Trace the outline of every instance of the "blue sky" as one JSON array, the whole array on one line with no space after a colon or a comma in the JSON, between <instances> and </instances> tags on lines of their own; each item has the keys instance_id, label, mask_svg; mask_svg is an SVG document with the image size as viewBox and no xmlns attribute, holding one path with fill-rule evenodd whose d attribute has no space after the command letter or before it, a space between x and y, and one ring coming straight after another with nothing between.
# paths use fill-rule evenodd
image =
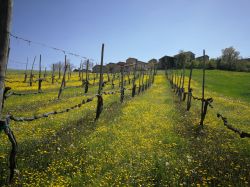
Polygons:
<instances>
[{"instance_id":1,"label":"blue sky","mask_svg":"<svg viewBox=\"0 0 250 187\"><path fill-rule=\"evenodd\" d=\"M12 33L25 38L60 48L94 59L96 64L100 62L101 44L105 42L105 52L104 59L105 63L123 61L129 57L135 57L143 61L147 61L153 58L158 59L165 55L175 55L180 50L189 50L194 52L199 57L202 53L202 49L206 49L206 53L211 57L217 57L221 55L221 49L231 46L235 47L243 57L250 57L250 23L249 14L250 0L14 0L14 5L12 21ZM30 44L11 38L11 49L9 67L25 67L25 64L18 64L13 61L25 62L28 56L30 66L34 56L42 55L42 61L43 65L48 67L53 63L64 59L64 54L59 52L36 45ZM80 63L80 59L72 56L67 56L77 67Z\"/></svg>"}]
</instances>

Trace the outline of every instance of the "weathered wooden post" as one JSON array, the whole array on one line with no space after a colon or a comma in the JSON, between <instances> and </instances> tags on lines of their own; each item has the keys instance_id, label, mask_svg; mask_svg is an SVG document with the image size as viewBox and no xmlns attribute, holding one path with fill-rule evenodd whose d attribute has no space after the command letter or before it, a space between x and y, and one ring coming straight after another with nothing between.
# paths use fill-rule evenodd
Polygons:
<instances>
[{"instance_id":1,"label":"weathered wooden post","mask_svg":"<svg viewBox=\"0 0 250 187\"><path fill-rule=\"evenodd\" d=\"M27 58L26 67L24 77L24 84L27 80L27 74L28 60L28 56Z\"/></svg>"},{"instance_id":2,"label":"weathered wooden post","mask_svg":"<svg viewBox=\"0 0 250 187\"><path fill-rule=\"evenodd\" d=\"M203 72L202 87L202 99L201 103L202 101L201 112L201 116L200 127L203 128L203 123L205 118L204 109L205 99L204 101L204 96L205 80L205 64L206 66L205 61L205 50L203 50Z\"/></svg>"},{"instance_id":3,"label":"weathered wooden post","mask_svg":"<svg viewBox=\"0 0 250 187\"><path fill-rule=\"evenodd\" d=\"M130 66L129 66L127 74L128 82L129 86L131 82L130 77Z\"/></svg>"},{"instance_id":4,"label":"weathered wooden post","mask_svg":"<svg viewBox=\"0 0 250 187\"><path fill-rule=\"evenodd\" d=\"M88 77L89 61L90 60L87 60L86 71L86 75L85 88L85 93L89 92L88 91L89 82Z\"/></svg>"},{"instance_id":5,"label":"weathered wooden post","mask_svg":"<svg viewBox=\"0 0 250 187\"><path fill-rule=\"evenodd\" d=\"M174 77L173 66L171 69L171 78L172 90L174 87Z\"/></svg>"},{"instance_id":6,"label":"weathered wooden post","mask_svg":"<svg viewBox=\"0 0 250 187\"><path fill-rule=\"evenodd\" d=\"M150 69L147 65L147 90L149 88L150 80Z\"/></svg>"},{"instance_id":7,"label":"weathered wooden post","mask_svg":"<svg viewBox=\"0 0 250 187\"><path fill-rule=\"evenodd\" d=\"M124 97L124 67L122 64L121 69L121 89L120 102L123 103Z\"/></svg>"},{"instance_id":8,"label":"weathered wooden post","mask_svg":"<svg viewBox=\"0 0 250 187\"><path fill-rule=\"evenodd\" d=\"M111 89L114 89L114 84L115 86L114 82L115 78L115 74L113 72L112 74L111 87Z\"/></svg>"},{"instance_id":9,"label":"weathered wooden post","mask_svg":"<svg viewBox=\"0 0 250 187\"><path fill-rule=\"evenodd\" d=\"M53 64L52 69L52 84L54 84L55 74L55 64Z\"/></svg>"},{"instance_id":10,"label":"weathered wooden post","mask_svg":"<svg viewBox=\"0 0 250 187\"><path fill-rule=\"evenodd\" d=\"M133 81L132 85L133 83L132 90L132 97L134 97L136 93L136 78L137 64L137 59L136 62L134 65L133 77Z\"/></svg>"},{"instance_id":11,"label":"weathered wooden post","mask_svg":"<svg viewBox=\"0 0 250 187\"><path fill-rule=\"evenodd\" d=\"M58 66L59 73L58 71L59 75L59 79L61 79L61 68L62 66L60 61L59 64L59 68Z\"/></svg>"},{"instance_id":12,"label":"weathered wooden post","mask_svg":"<svg viewBox=\"0 0 250 187\"><path fill-rule=\"evenodd\" d=\"M66 60L67 56L65 54L65 66L62 80L58 95L58 99L60 99L61 94L64 86L65 86L65 78L67 69L67 65Z\"/></svg>"},{"instance_id":13,"label":"weathered wooden post","mask_svg":"<svg viewBox=\"0 0 250 187\"><path fill-rule=\"evenodd\" d=\"M65 71L63 75L63 77L65 73L64 81L63 82L63 88L67 87L66 86L66 78L68 67L67 61L65 59L64 67L64 71Z\"/></svg>"},{"instance_id":14,"label":"weathered wooden post","mask_svg":"<svg viewBox=\"0 0 250 187\"><path fill-rule=\"evenodd\" d=\"M33 80L33 75L34 77L33 72L34 65L36 58L36 56L35 56L33 61L32 68L30 74L30 86L32 86Z\"/></svg>"},{"instance_id":15,"label":"weathered wooden post","mask_svg":"<svg viewBox=\"0 0 250 187\"><path fill-rule=\"evenodd\" d=\"M68 65L68 80L70 80L70 71L71 73L70 68L70 62Z\"/></svg>"},{"instance_id":16,"label":"weathered wooden post","mask_svg":"<svg viewBox=\"0 0 250 187\"><path fill-rule=\"evenodd\" d=\"M26 68L25 69L24 78L23 82L26 82L27 80L27 74L28 62L29 60L27 56Z\"/></svg>"},{"instance_id":17,"label":"weathered wooden post","mask_svg":"<svg viewBox=\"0 0 250 187\"><path fill-rule=\"evenodd\" d=\"M141 91L141 87L142 87L141 83L142 71L142 65L140 67L139 78L139 82L138 95Z\"/></svg>"},{"instance_id":18,"label":"weathered wooden post","mask_svg":"<svg viewBox=\"0 0 250 187\"><path fill-rule=\"evenodd\" d=\"M181 71L181 75L179 80L178 93L177 93L179 97L180 102L181 100L181 84L183 75Z\"/></svg>"},{"instance_id":19,"label":"weathered wooden post","mask_svg":"<svg viewBox=\"0 0 250 187\"><path fill-rule=\"evenodd\" d=\"M39 72L38 85L38 92L41 92L42 81L41 74L41 54L39 57Z\"/></svg>"},{"instance_id":20,"label":"weathered wooden post","mask_svg":"<svg viewBox=\"0 0 250 187\"><path fill-rule=\"evenodd\" d=\"M102 111L103 107L102 89L103 79L103 65L104 49L104 44L102 44L101 57L100 75L99 84L98 92L97 96L98 98L97 105L96 116L95 120L97 120L99 117Z\"/></svg>"},{"instance_id":21,"label":"weathered wooden post","mask_svg":"<svg viewBox=\"0 0 250 187\"><path fill-rule=\"evenodd\" d=\"M41 77L41 54L39 57L39 80Z\"/></svg>"},{"instance_id":22,"label":"weathered wooden post","mask_svg":"<svg viewBox=\"0 0 250 187\"><path fill-rule=\"evenodd\" d=\"M182 74L182 82L180 92L180 99L181 101L184 94L185 90L184 86L185 80L185 67L186 57L184 61L183 60Z\"/></svg>"},{"instance_id":23,"label":"weathered wooden post","mask_svg":"<svg viewBox=\"0 0 250 187\"><path fill-rule=\"evenodd\" d=\"M152 83L154 83L154 81L156 73L155 67L155 63L153 63L153 72Z\"/></svg>"},{"instance_id":24,"label":"weathered wooden post","mask_svg":"<svg viewBox=\"0 0 250 187\"><path fill-rule=\"evenodd\" d=\"M3 106L3 102L5 86L5 78L7 66L8 57L10 46L9 48L10 43L9 36L11 25L11 21L13 5L13 1L11 0L0 0L0 37L1 35L0 42L0 106ZM16 168L16 163L17 143L14 134L11 130L9 126L9 118L7 118L3 119L2 112L2 107L0 107L0 131L3 130L8 137L12 145L12 149L10 154L9 161L10 175L8 180L9 184L12 183L14 176L14 172Z\"/></svg>"},{"instance_id":25,"label":"weathered wooden post","mask_svg":"<svg viewBox=\"0 0 250 187\"><path fill-rule=\"evenodd\" d=\"M180 80L178 69L176 74L177 76L176 89L176 95L178 93L179 85L179 81L180 83L179 79Z\"/></svg>"},{"instance_id":26,"label":"weathered wooden post","mask_svg":"<svg viewBox=\"0 0 250 187\"><path fill-rule=\"evenodd\" d=\"M9 39L9 34L11 26L12 8L13 4L12 0L1 0L0 7L0 52L0 103L1 101L0 106L2 106L3 99L4 95L5 85L5 78L7 66L9 49L10 42ZM0 115L2 115L2 107L0 107ZM1 116L0 116L1 119L3 117Z\"/></svg>"},{"instance_id":27,"label":"weathered wooden post","mask_svg":"<svg viewBox=\"0 0 250 187\"><path fill-rule=\"evenodd\" d=\"M192 93L191 84L192 75L193 65L193 60L191 63L190 70L189 79L188 86L188 90L187 105L187 111L189 111L191 106Z\"/></svg>"},{"instance_id":28,"label":"weathered wooden post","mask_svg":"<svg viewBox=\"0 0 250 187\"><path fill-rule=\"evenodd\" d=\"M144 92L145 87L144 83L145 71L145 65L143 65L142 79L142 87L141 91Z\"/></svg>"},{"instance_id":29,"label":"weathered wooden post","mask_svg":"<svg viewBox=\"0 0 250 187\"><path fill-rule=\"evenodd\" d=\"M78 70L79 75L77 76L79 76L79 80L81 80L81 75L80 77L81 73L80 74L81 70L81 62Z\"/></svg>"}]
</instances>

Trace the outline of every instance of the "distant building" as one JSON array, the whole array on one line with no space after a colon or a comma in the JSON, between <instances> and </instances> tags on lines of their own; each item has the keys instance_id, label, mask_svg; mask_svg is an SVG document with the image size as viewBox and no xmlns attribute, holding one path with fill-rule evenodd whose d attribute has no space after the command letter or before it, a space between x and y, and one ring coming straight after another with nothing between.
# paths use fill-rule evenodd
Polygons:
<instances>
[{"instance_id":1,"label":"distant building","mask_svg":"<svg viewBox=\"0 0 250 187\"><path fill-rule=\"evenodd\" d=\"M177 60L173 57L169 56L163 56L163 57L159 59L158 68L156 69L165 69L167 66L167 68L171 68L175 67L175 60Z\"/></svg>"},{"instance_id":2,"label":"distant building","mask_svg":"<svg viewBox=\"0 0 250 187\"><path fill-rule=\"evenodd\" d=\"M148 61L148 66L150 67L154 67L154 66L158 67L158 61L156 59L152 59Z\"/></svg>"},{"instance_id":3,"label":"distant building","mask_svg":"<svg viewBox=\"0 0 250 187\"><path fill-rule=\"evenodd\" d=\"M180 61L184 59L181 58L184 57L186 61L191 61L195 59L195 54L193 52L189 51L185 52L182 52L174 56L177 60L177 64L179 60Z\"/></svg>"},{"instance_id":4,"label":"distant building","mask_svg":"<svg viewBox=\"0 0 250 187\"><path fill-rule=\"evenodd\" d=\"M202 62L203 60L203 56L201 56L194 59L197 61ZM209 56L207 55L205 55L205 61L209 61Z\"/></svg>"},{"instance_id":5,"label":"distant building","mask_svg":"<svg viewBox=\"0 0 250 187\"><path fill-rule=\"evenodd\" d=\"M82 72L86 72L86 69L80 69L82 70L76 69L74 69L73 72L80 72L78 71ZM88 72L93 72L90 70L88 70Z\"/></svg>"},{"instance_id":6,"label":"distant building","mask_svg":"<svg viewBox=\"0 0 250 187\"><path fill-rule=\"evenodd\" d=\"M120 66L115 63L110 63L106 65L106 68L109 73L116 73L120 72Z\"/></svg>"},{"instance_id":7,"label":"distant building","mask_svg":"<svg viewBox=\"0 0 250 187\"><path fill-rule=\"evenodd\" d=\"M92 72L95 73L100 73L100 69L101 65L96 65L92 68ZM104 74L106 71L107 73L106 66L103 66L103 70Z\"/></svg>"},{"instance_id":8,"label":"distant building","mask_svg":"<svg viewBox=\"0 0 250 187\"><path fill-rule=\"evenodd\" d=\"M126 60L125 68L125 72L129 72L133 71L133 70L135 66L135 64L139 61L135 58L131 58L131 57Z\"/></svg>"}]
</instances>

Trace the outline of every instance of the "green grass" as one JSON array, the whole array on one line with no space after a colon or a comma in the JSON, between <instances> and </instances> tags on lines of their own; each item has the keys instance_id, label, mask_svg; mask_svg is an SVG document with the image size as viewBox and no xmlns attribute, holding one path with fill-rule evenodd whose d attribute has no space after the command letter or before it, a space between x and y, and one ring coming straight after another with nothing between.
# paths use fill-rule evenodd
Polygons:
<instances>
[{"instance_id":1,"label":"green grass","mask_svg":"<svg viewBox=\"0 0 250 187\"><path fill-rule=\"evenodd\" d=\"M238 100L246 101L250 102L250 73L244 72L233 72L229 71L213 70L206 70L206 75L205 82L206 88L210 91L216 92L222 96L229 97ZM194 70L193 73L193 79L201 85L202 81L202 71L200 70ZM189 71L187 71L188 76L189 75Z\"/></svg>"},{"instance_id":2,"label":"green grass","mask_svg":"<svg viewBox=\"0 0 250 187\"><path fill-rule=\"evenodd\" d=\"M222 96L215 86L211 91L208 87L205 94L214 98L214 109L209 109L205 121L204 132L200 133L197 129L199 121L200 102L193 101L190 113L185 111L185 102L179 103L177 98L173 93L163 73L159 72L152 87L145 92L131 99L131 90L126 91L125 103L120 104L119 95L104 95L104 109L98 121L94 121L96 105L96 100L87 104L82 108L65 113L31 122L11 123L11 127L16 135L19 144L18 161L18 172L15 179L15 185L32 186L200 186L249 186L250 180L249 176L250 160L250 140L241 138L225 128L220 120L216 118L216 110L221 111L229 116L229 122L249 132L249 120L250 104L246 101L239 102L226 93ZM70 106L78 102L85 97L80 89L68 89L63 93L62 98L58 103L53 99L56 91L49 94L24 96L23 100L16 96L7 100L5 112L17 107L13 112L14 114L27 115ZM7 175L8 142L6 136L1 132L0 159L0 184L2 185ZM200 83L198 79L200 72L195 70L192 85L195 95L200 95ZM90 88L90 94L95 93L96 87ZM29 107L23 110L26 102ZM19 90L25 90L30 89L25 87ZM231 98L226 100L225 95ZM49 85L45 89L51 89Z\"/></svg>"}]
</instances>

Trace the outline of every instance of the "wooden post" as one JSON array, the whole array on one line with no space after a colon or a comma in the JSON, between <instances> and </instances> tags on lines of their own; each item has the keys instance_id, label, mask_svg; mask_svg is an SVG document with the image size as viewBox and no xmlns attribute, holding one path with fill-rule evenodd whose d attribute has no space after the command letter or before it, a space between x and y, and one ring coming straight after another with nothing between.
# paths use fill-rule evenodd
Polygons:
<instances>
[{"instance_id":1,"label":"wooden post","mask_svg":"<svg viewBox=\"0 0 250 187\"><path fill-rule=\"evenodd\" d=\"M102 90L103 74L103 65L104 49L104 44L102 44L101 57L100 75L99 86L98 93L97 97L98 99L97 103L96 116L95 120L97 120L99 117L102 111L103 107L103 102L102 93L101 95Z\"/></svg>"},{"instance_id":2,"label":"wooden post","mask_svg":"<svg viewBox=\"0 0 250 187\"><path fill-rule=\"evenodd\" d=\"M54 75L55 71L55 64L53 64L52 71L52 84L54 84L55 74Z\"/></svg>"},{"instance_id":3,"label":"wooden post","mask_svg":"<svg viewBox=\"0 0 250 187\"><path fill-rule=\"evenodd\" d=\"M102 44L101 59L100 73L99 84L98 94L100 95L102 90L103 78L103 64L104 50L104 44Z\"/></svg>"},{"instance_id":4,"label":"wooden post","mask_svg":"<svg viewBox=\"0 0 250 187\"><path fill-rule=\"evenodd\" d=\"M58 98L59 100L62 92L62 90L65 85L65 77L67 69L67 65L66 60L67 56L65 54L65 69L64 70L63 77L59 91L58 96Z\"/></svg>"},{"instance_id":5,"label":"wooden post","mask_svg":"<svg viewBox=\"0 0 250 187\"><path fill-rule=\"evenodd\" d=\"M142 93L144 90L144 79L145 69L145 65L143 65L142 79Z\"/></svg>"},{"instance_id":6,"label":"wooden post","mask_svg":"<svg viewBox=\"0 0 250 187\"><path fill-rule=\"evenodd\" d=\"M182 88L181 93L183 94L184 93L184 89L185 77L185 66L186 58L184 62L183 61L183 65L182 76L183 74L182 79Z\"/></svg>"},{"instance_id":7,"label":"wooden post","mask_svg":"<svg viewBox=\"0 0 250 187\"><path fill-rule=\"evenodd\" d=\"M70 66L69 70L70 74L70 78L71 78L72 72L72 68L74 68ZM70 65L70 64L69 63L69 65Z\"/></svg>"},{"instance_id":8,"label":"wooden post","mask_svg":"<svg viewBox=\"0 0 250 187\"><path fill-rule=\"evenodd\" d=\"M41 92L42 80L42 78L39 78L38 81L38 92Z\"/></svg>"},{"instance_id":9,"label":"wooden post","mask_svg":"<svg viewBox=\"0 0 250 187\"><path fill-rule=\"evenodd\" d=\"M179 79L179 73L177 69L176 76L177 76L176 81L177 81L176 84L176 95L178 93L179 85L179 81L180 77Z\"/></svg>"},{"instance_id":10,"label":"wooden post","mask_svg":"<svg viewBox=\"0 0 250 187\"><path fill-rule=\"evenodd\" d=\"M41 92L42 81L41 76L41 55L40 53L39 60L39 72L38 85L38 92Z\"/></svg>"},{"instance_id":11,"label":"wooden post","mask_svg":"<svg viewBox=\"0 0 250 187\"><path fill-rule=\"evenodd\" d=\"M204 94L205 80L205 50L203 50L203 74L202 89L202 99L201 114L201 119L200 124L201 128L203 128L203 124L205 116L204 113Z\"/></svg>"},{"instance_id":12,"label":"wooden post","mask_svg":"<svg viewBox=\"0 0 250 187\"><path fill-rule=\"evenodd\" d=\"M61 77L61 62L59 62L59 68L58 66L59 72L58 71L59 74L59 80Z\"/></svg>"},{"instance_id":13,"label":"wooden post","mask_svg":"<svg viewBox=\"0 0 250 187\"><path fill-rule=\"evenodd\" d=\"M9 34L11 25L12 7L13 3L12 0L0 0L1 4L0 2L0 103L1 101L0 106L2 106L4 90L5 88L5 82L4 84L7 66L8 57L9 45L10 45L9 40ZM0 114L1 116L2 108L2 107L0 107Z\"/></svg>"},{"instance_id":14,"label":"wooden post","mask_svg":"<svg viewBox=\"0 0 250 187\"><path fill-rule=\"evenodd\" d=\"M181 97L181 84L183 75L181 71L181 75L179 81L178 92L178 96Z\"/></svg>"},{"instance_id":15,"label":"wooden post","mask_svg":"<svg viewBox=\"0 0 250 187\"><path fill-rule=\"evenodd\" d=\"M120 102L123 103L124 97L124 66L121 66L121 89Z\"/></svg>"},{"instance_id":16,"label":"wooden post","mask_svg":"<svg viewBox=\"0 0 250 187\"><path fill-rule=\"evenodd\" d=\"M80 74L81 66L81 62L78 70L79 75L77 76L79 76L79 80L81 80L80 77L81 77Z\"/></svg>"},{"instance_id":17,"label":"wooden post","mask_svg":"<svg viewBox=\"0 0 250 187\"><path fill-rule=\"evenodd\" d=\"M32 86L33 78L33 71L34 65L36 58L36 56L35 56L33 61L32 68L30 74L30 86Z\"/></svg>"},{"instance_id":18,"label":"wooden post","mask_svg":"<svg viewBox=\"0 0 250 187\"><path fill-rule=\"evenodd\" d=\"M155 76L156 74L155 67L155 63L153 63L153 72L152 83L154 83Z\"/></svg>"},{"instance_id":19,"label":"wooden post","mask_svg":"<svg viewBox=\"0 0 250 187\"><path fill-rule=\"evenodd\" d=\"M85 88L85 93L89 92L88 91L89 82L88 77L89 61L90 60L87 60L86 71L86 75Z\"/></svg>"},{"instance_id":20,"label":"wooden post","mask_svg":"<svg viewBox=\"0 0 250 187\"><path fill-rule=\"evenodd\" d=\"M132 92L132 97L134 97L136 92L136 77L137 63L137 59L136 62L134 66L133 76L133 80L132 85L133 83Z\"/></svg>"},{"instance_id":21,"label":"wooden post","mask_svg":"<svg viewBox=\"0 0 250 187\"><path fill-rule=\"evenodd\" d=\"M41 54L39 57L39 80L41 77Z\"/></svg>"},{"instance_id":22,"label":"wooden post","mask_svg":"<svg viewBox=\"0 0 250 187\"><path fill-rule=\"evenodd\" d=\"M141 91L141 84L142 70L142 64L140 67L139 77L138 80L139 78L139 82L138 95Z\"/></svg>"},{"instance_id":23,"label":"wooden post","mask_svg":"<svg viewBox=\"0 0 250 187\"><path fill-rule=\"evenodd\" d=\"M26 67L24 77L24 82L28 81L27 80L27 74L28 60L28 56L27 58Z\"/></svg>"},{"instance_id":24,"label":"wooden post","mask_svg":"<svg viewBox=\"0 0 250 187\"><path fill-rule=\"evenodd\" d=\"M70 64L68 64L68 80L70 80Z\"/></svg>"},{"instance_id":25,"label":"wooden post","mask_svg":"<svg viewBox=\"0 0 250 187\"><path fill-rule=\"evenodd\" d=\"M115 78L115 74L113 72L112 74L112 82L111 89L114 89L114 84L115 86L114 82Z\"/></svg>"},{"instance_id":26,"label":"wooden post","mask_svg":"<svg viewBox=\"0 0 250 187\"><path fill-rule=\"evenodd\" d=\"M14 136L14 135L9 126L9 120L7 119L2 120L3 116L2 115L2 108L4 95L5 85L5 78L7 66L9 51L10 49L9 44L10 46L9 34L11 26L11 22L13 5L13 1L11 0L0 0L0 53L0 107L1 105L0 110L1 129L4 129L5 133L8 137L12 145L12 149L10 155L9 162L10 174L8 182L11 184L14 176L14 172L16 168L16 163L17 143Z\"/></svg>"},{"instance_id":27,"label":"wooden post","mask_svg":"<svg viewBox=\"0 0 250 187\"><path fill-rule=\"evenodd\" d=\"M64 72L65 70L64 74L66 74L62 76L64 76L63 87L64 89L66 86L66 77L68 66L66 59L65 57Z\"/></svg>"},{"instance_id":28,"label":"wooden post","mask_svg":"<svg viewBox=\"0 0 250 187\"><path fill-rule=\"evenodd\" d=\"M192 73L193 67L193 62L191 62L190 72L189 77L188 87L188 91L187 106L187 111L189 111L191 106L192 91L191 86Z\"/></svg>"}]
</instances>

